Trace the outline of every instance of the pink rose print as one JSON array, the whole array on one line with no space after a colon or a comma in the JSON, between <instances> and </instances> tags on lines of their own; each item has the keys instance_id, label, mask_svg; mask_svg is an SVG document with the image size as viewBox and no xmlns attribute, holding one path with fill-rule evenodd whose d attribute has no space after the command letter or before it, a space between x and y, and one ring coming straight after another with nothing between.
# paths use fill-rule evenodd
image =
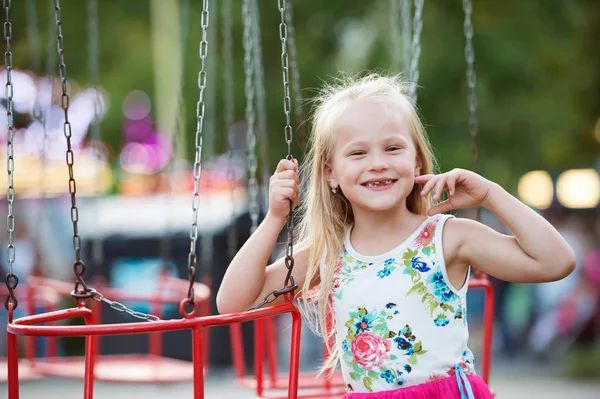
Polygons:
<instances>
[{"instance_id":1,"label":"pink rose print","mask_svg":"<svg viewBox=\"0 0 600 399\"><path fill-rule=\"evenodd\" d=\"M436 223L437 225L437 220L434 222L428 223L415 240L418 247L425 247L432 243L433 236L432 234L435 229Z\"/></svg>"},{"instance_id":2,"label":"pink rose print","mask_svg":"<svg viewBox=\"0 0 600 399\"><path fill-rule=\"evenodd\" d=\"M369 332L363 332L357 336L352 342L351 351L352 351L354 360L366 370L369 371L375 367L379 366L388 359L388 353L391 348L390 342L377 335L375 335Z\"/></svg>"}]
</instances>

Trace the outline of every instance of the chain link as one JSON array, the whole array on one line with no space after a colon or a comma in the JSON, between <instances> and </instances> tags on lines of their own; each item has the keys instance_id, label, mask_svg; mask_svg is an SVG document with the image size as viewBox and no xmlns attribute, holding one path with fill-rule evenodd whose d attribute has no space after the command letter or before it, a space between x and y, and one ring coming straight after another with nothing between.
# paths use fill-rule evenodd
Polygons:
<instances>
[{"instance_id":1,"label":"chain link","mask_svg":"<svg viewBox=\"0 0 600 399\"><path fill-rule=\"evenodd\" d=\"M7 184L7 201L8 205L7 222L8 241L6 259L8 264L9 270L5 277L5 283L9 293L5 301L5 308L9 310L9 304L12 303L13 310L17 308L18 304L14 291L18 284L18 279L17 275L13 273L13 265L15 261L15 248L13 242L13 237L15 229L15 219L13 209L15 197L14 180L14 164L13 101L14 88L12 81L12 70L13 66L12 61L11 43L12 37L12 26L9 17L11 4L11 0L3 0L3 6L5 13L4 34L6 45L6 50L4 56L4 65L7 76L7 81L5 87L5 96L7 103L7 169L8 177Z\"/></svg>"},{"instance_id":2,"label":"chain link","mask_svg":"<svg viewBox=\"0 0 600 399\"><path fill-rule=\"evenodd\" d=\"M134 311L130 309L123 304L122 303L105 298L101 293L94 291L91 292L95 294L92 298L98 302L103 302L109 305L112 309L122 313L128 314L136 318L147 321L160 321L161 319L155 315Z\"/></svg>"},{"instance_id":3,"label":"chain link","mask_svg":"<svg viewBox=\"0 0 600 399\"><path fill-rule=\"evenodd\" d=\"M304 118L304 114L302 106L303 101L300 82L300 75L298 63L298 59L295 30L293 22L293 10L292 3L288 3L286 9L286 20L288 32L288 40L290 47L290 67L292 79L292 90L294 94L294 108L300 144L303 153L306 153L307 143L307 139L305 131Z\"/></svg>"},{"instance_id":4,"label":"chain link","mask_svg":"<svg viewBox=\"0 0 600 399\"><path fill-rule=\"evenodd\" d=\"M468 104L469 116L468 129L471 140L472 170L477 173L479 172L478 161L478 147L477 140L478 126L477 113L476 84L476 78L474 66L475 56L473 44L472 4L471 0L463 0L463 7L465 15L464 26L464 33L466 41L465 48L465 58L467 66L466 77L468 89ZM475 219L481 223L481 207L477 207ZM484 273L477 269L475 271L475 278L485 278Z\"/></svg>"},{"instance_id":5,"label":"chain link","mask_svg":"<svg viewBox=\"0 0 600 399\"><path fill-rule=\"evenodd\" d=\"M71 202L70 216L73 228L73 235L72 242L76 260L75 260L73 268L78 281L75 283L75 291L78 291L79 284L81 284L85 292L89 294L90 290L83 280L83 274L85 273L86 267L81 258L81 239L78 232L78 226L79 216L76 201L76 183L73 170L74 160L74 156L71 145L72 129L68 116L69 104L69 100L67 76L67 70L64 58L64 39L62 31L62 21L60 4L60 0L55 0L54 5L54 11L56 26L56 37L59 60L59 74L61 81L62 92L61 97L61 103L64 113L64 118L63 131L67 141L66 162L68 167L69 179L69 190Z\"/></svg>"},{"instance_id":6,"label":"chain link","mask_svg":"<svg viewBox=\"0 0 600 399\"><path fill-rule=\"evenodd\" d=\"M292 131L290 121L291 103L289 91L289 64L287 50L287 42L288 38L287 25L285 20L286 4L286 0L278 0L278 6L280 13L280 17L279 34L282 45L281 63L282 67L283 83L284 112L286 119L285 134L285 138L288 148L287 160L294 160L291 153L292 135ZM294 263L293 252L294 226L292 202L290 200L290 211L287 220L287 242L286 255L284 260L286 268L288 269L284 282L284 288L277 290L270 293L260 302L247 310L254 310L274 301L278 296L286 294L293 293L297 288L292 274Z\"/></svg>"},{"instance_id":7,"label":"chain link","mask_svg":"<svg viewBox=\"0 0 600 399\"><path fill-rule=\"evenodd\" d=\"M402 4L401 15L403 22L402 21L403 30L402 28L403 44L403 55L404 71L405 75L409 76L410 66L410 62L412 51L411 47L412 35L412 24L411 20L412 14L412 0L402 0Z\"/></svg>"},{"instance_id":8,"label":"chain link","mask_svg":"<svg viewBox=\"0 0 600 399\"><path fill-rule=\"evenodd\" d=\"M399 0L390 0L390 29L391 33L390 44L390 50L392 71L397 72L400 67L400 57L399 44L400 40L399 17L400 12L399 11Z\"/></svg>"},{"instance_id":9,"label":"chain link","mask_svg":"<svg viewBox=\"0 0 600 399\"><path fill-rule=\"evenodd\" d=\"M251 13L251 0L242 0L243 37L244 59L245 85L246 105L245 109L247 128L247 136L248 150L247 161L249 174L248 181L249 207L249 212L251 220L251 227L250 232L251 234L257 229L259 215L258 182L256 177L257 167L255 126L256 122L256 115L254 106L255 100L256 88L254 82L254 71L253 46L253 19Z\"/></svg>"},{"instance_id":10,"label":"chain link","mask_svg":"<svg viewBox=\"0 0 600 399\"><path fill-rule=\"evenodd\" d=\"M410 80L409 95L414 106L417 102L417 90L420 72L419 69L419 63L421 51L421 45L420 41L423 24L422 17L422 12L424 4L424 0L415 0L415 11L413 23L412 52L409 80Z\"/></svg>"},{"instance_id":11,"label":"chain link","mask_svg":"<svg viewBox=\"0 0 600 399\"><path fill-rule=\"evenodd\" d=\"M195 148L195 157L193 169L194 188L192 199L192 208L193 212L192 223L190 231L190 252L188 258L188 271L189 285L187 297L188 304L194 305L194 284L196 277L197 258L196 251L196 247L198 235L198 227L197 223L198 219L199 199L199 188L202 170L201 158L202 154L203 126L205 114L204 91L206 87L206 60L208 52L207 32L209 23L209 0L203 0L203 7L201 15L201 20L202 38L199 47L199 57L201 61L201 69L198 75L198 79L199 99L196 106L196 121Z\"/></svg>"},{"instance_id":12,"label":"chain link","mask_svg":"<svg viewBox=\"0 0 600 399\"><path fill-rule=\"evenodd\" d=\"M261 162L260 166L261 168L262 181L260 185L262 198L261 199L261 206L264 214L268 209L268 198L270 173L269 168L270 160L268 148L268 135L267 112L262 55L261 35L260 24L260 12L258 4L258 0L252 0L251 5L253 29L253 38L254 68L256 81L255 82L256 96L258 141L259 151Z\"/></svg>"},{"instance_id":13,"label":"chain link","mask_svg":"<svg viewBox=\"0 0 600 399\"><path fill-rule=\"evenodd\" d=\"M237 251L238 240L237 239L237 231L235 221L237 208L237 204L235 192L235 141L232 128L234 123L235 111L234 93L235 81L233 69L233 48L232 17L231 0L223 0L221 7L221 14L222 22L221 26L223 69L223 74L224 94L223 92L224 104L225 129L228 133L228 172L227 170L228 180L231 185L231 202L232 206L231 223L227 230L227 255L230 260L234 257Z\"/></svg>"}]
</instances>

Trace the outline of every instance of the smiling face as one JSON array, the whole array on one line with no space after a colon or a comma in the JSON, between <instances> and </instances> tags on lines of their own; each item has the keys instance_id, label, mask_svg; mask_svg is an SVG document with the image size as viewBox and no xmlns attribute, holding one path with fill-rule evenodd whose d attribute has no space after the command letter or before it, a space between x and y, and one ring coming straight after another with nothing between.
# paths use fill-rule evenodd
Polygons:
<instances>
[{"instance_id":1,"label":"smiling face","mask_svg":"<svg viewBox=\"0 0 600 399\"><path fill-rule=\"evenodd\" d=\"M326 173L328 182L331 187L338 187L351 204L354 213L361 212L376 212L393 210L400 206L406 207L406 199L413 189L415 176L419 174L421 163L417 155L417 150L410 131L410 125L403 116L402 110L399 106L381 100L363 99L354 102L348 106L336 121L334 146L332 159L327 166Z\"/></svg>"}]
</instances>

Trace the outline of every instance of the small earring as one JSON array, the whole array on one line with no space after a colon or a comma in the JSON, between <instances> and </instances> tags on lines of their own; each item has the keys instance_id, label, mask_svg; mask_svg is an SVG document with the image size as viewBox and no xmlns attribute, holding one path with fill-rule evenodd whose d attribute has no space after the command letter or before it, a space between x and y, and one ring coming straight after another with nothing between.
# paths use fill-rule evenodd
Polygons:
<instances>
[{"instance_id":1,"label":"small earring","mask_svg":"<svg viewBox=\"0 0 600 399\"><path fill-rule=\"evenodd\" d=\"M336 194L337 192L337 187L332 187L331 190L333 194Z\"/></svg>"}]
</instances>

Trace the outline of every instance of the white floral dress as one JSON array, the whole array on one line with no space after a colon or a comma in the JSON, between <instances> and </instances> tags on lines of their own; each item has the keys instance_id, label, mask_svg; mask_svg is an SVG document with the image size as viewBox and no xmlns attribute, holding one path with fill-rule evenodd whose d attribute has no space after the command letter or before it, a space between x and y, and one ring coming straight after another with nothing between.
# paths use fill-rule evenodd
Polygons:
<instances>
[{"instance_id":1,"label":"white floral dress","mask_svg":"<svg viewBox=\"0 0 600 399\"><path fill-rule=\"evenodd\" d=\"M447 277L442 248L442 228L449 215L437 215L427 219L406 241L387 253L377 256L363 256L353 249L348 232L342 252L336 265L334 285L330 298L334 314L336 338L341 354L341 367L348 391L359 392L377 392L426 382L454 375L457 366L466 374L474 374L473 355L467 347L468 331L466 316L466 300L467 284L459 289L452 286Z\"/></svg>"}]
</instances>

